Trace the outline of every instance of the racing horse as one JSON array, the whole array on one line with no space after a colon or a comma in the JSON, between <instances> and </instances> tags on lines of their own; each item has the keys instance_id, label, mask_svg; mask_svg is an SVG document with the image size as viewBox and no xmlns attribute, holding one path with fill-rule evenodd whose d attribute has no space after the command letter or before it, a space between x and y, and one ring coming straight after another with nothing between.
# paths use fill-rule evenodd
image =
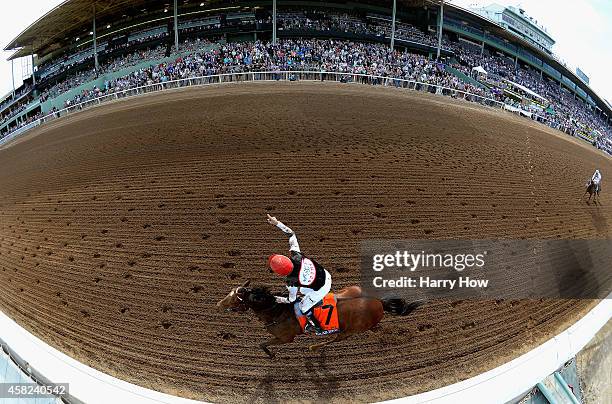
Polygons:
<instances>
[{"instance_id":1,"label":"racing horse","mask_svg":"<svg viewBox=\"0 0 612 404\"><path fill-rule=\"evenodd\" d=\"M276 301L276 296L266 288L249 288L250 281L246 281L243 285L232 289L228 295L217 303L218 308L236 312L245 312L250 309L263 322L266 329L274 337L261 343L259 347L272 359L275 355L267 348L270 346L291 343L298 335L303 334L303 330L295 316L294 303L280 303ZM395 315L405 316L411 313L426 302L422 300L409 303L399 298L386 298L380 299L363 295L361 288L357 286L351 286L341 290L336 294L339 325L339 333L335 334L333 338L323 342L309 346L310 351L315 351L322 347L331 343L341 341L353 335L373 329L382 319L385 312Z\"/></svg>"},{"instance_id":2,"label":"racing horse","mask_svg":"<svg viewBox=\"0 0 612 404\"><path fill-rule=\"evenodd\" d=\"M589 198L587 202L588 203L589 203L592 197L595 204L597 204L599 197L600 191L600 187L595 184L591 179L587 184L587 186L584 195L583 193L583 198L587 193L589 194Z\"/></svg>"}]
</instances>

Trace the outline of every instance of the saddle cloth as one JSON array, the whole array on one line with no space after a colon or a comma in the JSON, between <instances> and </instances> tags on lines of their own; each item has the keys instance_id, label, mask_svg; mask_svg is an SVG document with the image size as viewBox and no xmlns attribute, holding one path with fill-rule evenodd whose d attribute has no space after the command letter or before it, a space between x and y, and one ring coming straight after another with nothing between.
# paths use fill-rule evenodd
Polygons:
<instances>
[{"instance_id":1,"label":"saddle cloth","mask_svg":"<svg viewBox=\"0 0 612 404\"><path fill-rule=\"evenodd\" d=\"M337 307L337 299L331 291L324 298L321 303L320 303L313 308L315 318L323 331L321 333L317 333L317 335L327 335L339 332L339 323ZM304 331L307 321L307 317L300 312L298 301L294 305L294 309L296 317L303 331Z\"/></svg>"}]
</instances>

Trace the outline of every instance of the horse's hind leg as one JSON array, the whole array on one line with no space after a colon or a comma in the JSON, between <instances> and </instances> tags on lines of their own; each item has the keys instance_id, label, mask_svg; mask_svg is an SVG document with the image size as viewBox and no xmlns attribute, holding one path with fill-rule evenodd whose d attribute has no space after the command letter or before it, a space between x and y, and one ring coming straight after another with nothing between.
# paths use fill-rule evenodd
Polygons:
<instances>
[{"instance_id":1,"label":"horse's hind leg","mask_svg":"<svg viewBox=\"0 0 612 404\"><path fill-rule=\"evenodd\" d=\"M352 334L342 333L338 333L340 334L336 334L334 338L320 343L309 346L309 350L313 351L314 352L323 347L334 342L338 342L343 340L349 337Z\"/></svg>"}]
</instances>

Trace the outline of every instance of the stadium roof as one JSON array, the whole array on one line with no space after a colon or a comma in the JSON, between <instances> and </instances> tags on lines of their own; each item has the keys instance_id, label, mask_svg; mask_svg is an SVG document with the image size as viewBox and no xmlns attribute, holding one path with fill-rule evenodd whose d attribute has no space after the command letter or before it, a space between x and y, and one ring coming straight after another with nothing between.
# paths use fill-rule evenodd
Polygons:
<instances>
[{"instance_id":1,"label":"stadium roof","mask_svg":"<svg viewBox=\"0 0 612 404\"><path fill-rule=\"evenodd\" d=\"M84 29L91 29L92 25L94 7L95 5L96 21L103 21L114 20L119 15L137 15L153 7L159 9L173 4L173 0L66 0L51 10L34 22L9 43L3 50L11 50L21 48L11 58L23 57L31 54L45 54L62 47L62 43L80 35ZM211 0L206 0L203 2L209 4ZM186 1L181 0L181 4Z\"/></svg>"},{"instance_id":2,"label":"stadium roof","mask_svg":"<svg viewBox=\"0 0 612 404\"><path fill-rule=\"evenodd\" d=\"M89 34L92 29L93 14L95 9L97 26L101 27L110 24L114 27L132 20L141 20L151 15L164 15L163 10L172 8L174 0L66 0L38 19L7 44L4 50L15 50L8 60L35 54L42 58L75 43L75 38L90 39ZM577 77L574 72L559 63L555 58L509 32L496 23L466 9L445 1L445 8L460 13L463 19L471 20L487 29L492 33L508 41L518 43L531 50L569 77ZM178 0L180 12L192 10L204 11L224 4L234 6L240 5L234 0ZM401 5L407 7L439 6L442 0L397 0ZM346 0L348 5L360 3L379 6L390 7L390 0ZM577 85L601 100L588 85L581 82ZM291 0L283 0L283 5L291 4ZM308 4L312 5L315 1L308 0Z\"/></svg>"},{"instance_id":3,"label":"stadium roof","mask_svg":"<svg viewBox=\"0 0 612 404\"><path fill-rule=\"evenodd\" d=\"M116 22L118 16L128 17L133 16L141 16L148 11L158 11L164 8L172 8L174 0L66 0L48 12L33 23L7 44L4 50L10 50L19 49L9 59L37 54L43 56L53 51L61 48L72 39L80 36L92 29L93 11L95 5L97 26L101 26L107 22ZM179 0L179 9L186 6L197 7L201 5L205 7L225 2L229 4L236 3L226 0ZM399 2L407 6L422 6L426 4L439 3L440 0L399 0ZM371 3L388 3L388 1L370 0Z\"/></svg>"}]
</instances>

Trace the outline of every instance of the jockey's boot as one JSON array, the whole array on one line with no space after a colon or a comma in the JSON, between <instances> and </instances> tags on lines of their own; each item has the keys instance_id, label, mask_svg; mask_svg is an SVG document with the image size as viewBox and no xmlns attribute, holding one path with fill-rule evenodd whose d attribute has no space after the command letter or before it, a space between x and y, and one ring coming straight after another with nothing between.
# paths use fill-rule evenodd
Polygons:
<instances>
[{"instance_id":1,"label":"jockey's boot","mask_svg":"<svg viewBox=\"0 0 612 404\"><path fill-rule=\"evenodd\" d=\"M320 333L323 331L318 323L317 319L314 316L314 310L311 309L309 312L305 313L307 320L307 322L305 328L305 332L311 332Z\"/></svg>"}]
</instances>

